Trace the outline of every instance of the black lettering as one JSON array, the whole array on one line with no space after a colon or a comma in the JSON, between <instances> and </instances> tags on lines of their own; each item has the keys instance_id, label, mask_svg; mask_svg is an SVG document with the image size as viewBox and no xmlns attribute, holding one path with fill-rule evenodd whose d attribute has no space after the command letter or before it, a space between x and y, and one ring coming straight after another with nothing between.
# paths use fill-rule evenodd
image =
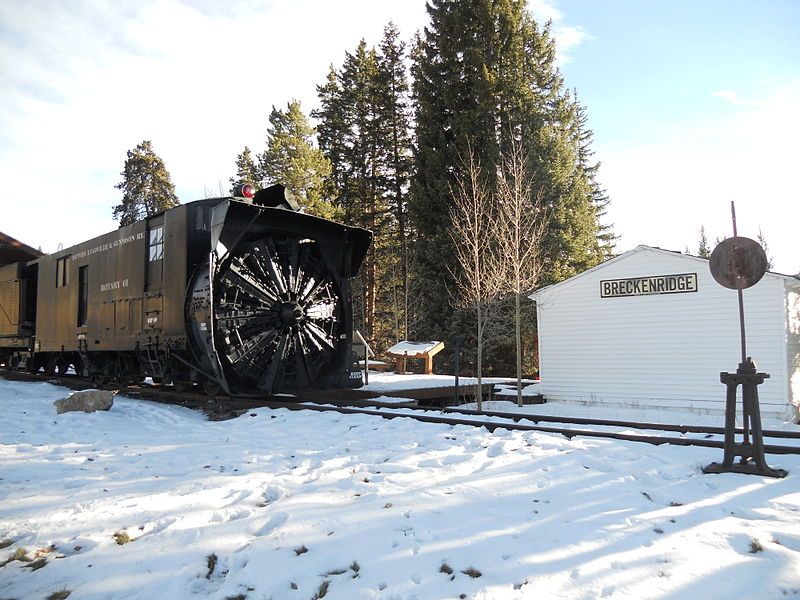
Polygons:
<instances>
[{"instance_id":1,"label":"black lettering","mask_svg":"<svg viewBox=\"0 0 800 600\"><path fill-rule=\"evenodd\" d=\"M681 291L683 291L687 289L688 277L684 276L683 277L679 277L677 280L677 289Z\"/></svg>"},{"instance_id":2,"label":"black lettering","mask_svg":"<svg viewBox=\"0 0 800 600\"><path fill-rule=\"evenodd\" d=\"M661 293L665 292L665 282L663 278L659 278L657 281L657 291Z\"/></svg>"},{"instance_id":3,"label":"black lettering","mask_svg":"<svg viewBox=\"0 0 800 600\"><path fill-rule=\"evenodd\" d=\"M610 291L610 283L607 281L602 281L601 284L601 296L604 297L609 296L611 292Z\"/></svg>"}]
</instances>

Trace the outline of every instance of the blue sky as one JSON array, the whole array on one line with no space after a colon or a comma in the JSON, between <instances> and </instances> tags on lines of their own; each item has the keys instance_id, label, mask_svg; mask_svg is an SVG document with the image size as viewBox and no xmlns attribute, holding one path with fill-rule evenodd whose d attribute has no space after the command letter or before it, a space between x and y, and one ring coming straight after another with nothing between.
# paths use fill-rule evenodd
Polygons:
<instances>
[{"instance_id":1,"label":"blue sky","mask_svg":"<svg viewBox=\"0 0 800 600\"><path fill-rule=\"evenodd\" d=\"M570 51L571 60L562 66L567 82L575 86L590 110L594 127L606 144L640 139L643 130L657 135L678 124L682 126L703 122L721 112L735 112L737 105L724 102L715 92L728 89L745 98L758 99L800 76L800 3L707 0L701 1L672 0L663 2L605 2L574 0L557 3L566 19L582 26L591 37Z\"/></svg>"},{"instance_id":2,"label":"blue sky","mask_svg":"<svg viewBox=\"0 0 800 600\"><path fill-rule=\"evenodd\" d=\"M148 138L164 159L184 202L226 189L235 156L246 143L255 151L263 150L267 115L272 107L298 97L307 111L316 103L315 85L323 81L330 63L338 64L362 37L376 44L387 21L393 19L407 39L426 22L423 0L282 0L273 2L148 0L115 2L24 0L0 0L0 139L1 231L50 252L114 228L110 208L120 200L116 185L127 149ZM619 237L618 252L643 243L675 250L696 249L701 224L714 236L730 235L729 202L736 201L740 234L754 237L761 226L778 271L796 273L800 268L795 229L800 217L794 158L800 133L800 3L792 1L661 1L538 0L530 5L538 19L552 19L566 85L575 88L588 111L601 178L611 198L608 217Z\"/></svg>"}]
</instances>

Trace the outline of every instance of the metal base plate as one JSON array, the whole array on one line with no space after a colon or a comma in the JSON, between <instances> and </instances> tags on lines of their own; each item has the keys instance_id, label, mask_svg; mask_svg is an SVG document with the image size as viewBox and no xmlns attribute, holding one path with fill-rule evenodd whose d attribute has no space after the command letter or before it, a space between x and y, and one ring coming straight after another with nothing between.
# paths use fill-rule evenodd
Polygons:
<instances>
[{"instance_id":1,"label":"metal base plate","mask_svg":"<svg viewBox=\"0 0 800 600\"><path fill-rule=\"evenodd\" d=\"M727 466L721 463L715 463L710 464L703 468L703 473L708 474L735 473L743 474L758 475L779 478L783 478L789 473L783 469L762 468L751 462L740 462Z\"/></svg>"}]
</instances>

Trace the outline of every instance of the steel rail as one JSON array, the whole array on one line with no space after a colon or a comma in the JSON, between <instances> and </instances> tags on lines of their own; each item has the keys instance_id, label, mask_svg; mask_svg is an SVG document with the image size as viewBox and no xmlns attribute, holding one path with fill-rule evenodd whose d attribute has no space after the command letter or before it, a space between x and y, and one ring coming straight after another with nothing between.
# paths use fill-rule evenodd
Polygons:
<instances>
[{"instance_id":1,"label":"steel rail","mask_svg":"<svg viewBox=\"0 0 800 600\"><path fill-rule=\"evenodd\" d=\"M401 403L389 403L366 399L344 401L340 400L309 400L299 397L298 402L318 404L324 405L389 408L403 408L424 411L455 413L473 416L493 417L510 419L516 421L527 420L536 423L545 422L630 428L636 429L670 431L682 433L725 434L725 427L641 422L619 420L543 415L524 413L513 413L497 411L481 411L451 407L442 408ZM800 439L800 431L763 430L764 437ZM742 428L738 428L736 433L742 433Z\"/></svg>"},{"instance_id":2,"label":"steel rail","mask_svg":"<svg viewBox=\"0 0 800 600\"><path fill-rule=\"evenodd\" d=\"M341 406L310 404L299 404L295 402L270 401L264 402L261 406L272 408L284 408L295 411L306 410L321 412L337 412L343 414L358 414L381 417L386 419L407 418L426 423L483 427L490 431L501 429L550 433L559 434L569 439L579 436L616 439L626 441L641 442L658 445L694 446L716 448L724 448L724 442L716 440L639 435L626 433L580 429L559 428L546 426L490 421L478 421L470 419L447 417L439 417L423 414L414 414L352 408ZM776 454L800 454L800 447L772 445L764 445L765 453Z\"/></svg>"},{"instance_id":3,"label":"steel rail","mask_svg":"<svg viewBox=\"0 0 800 600\"><path fill-rule=\"evenodd\" d=\"M486 411L480 412L468 409L456 408L446 408L444 412L455 412L467 415L479 415L506 418L516 420L529 420L535 423L544 422L570 423L603 426L612 426L641 429L671 431L683 433L694 433L725 434L725 427L674 424L654 423L574 417L561 417L546 415L540 415L520 413L512 413L496 411ZM800 431L763 430L762 434L766 437L800 439ZM737 428L736 433L743 433L743 428Z\"/></svg>"}]
</instances>

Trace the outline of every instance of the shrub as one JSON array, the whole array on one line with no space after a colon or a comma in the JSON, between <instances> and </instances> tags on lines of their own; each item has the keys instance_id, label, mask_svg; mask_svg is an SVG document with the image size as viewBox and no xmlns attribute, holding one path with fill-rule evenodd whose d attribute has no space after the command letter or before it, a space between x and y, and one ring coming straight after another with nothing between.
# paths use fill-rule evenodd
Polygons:
<instances>
[{"instance_id":1,"label":"shrub","mask_svg":"<svg viewBox=\"0 0 800 600\"><path fill-rule=\"evenodd\" d=\"M118 545L124 545L134 540L129 536L127 532L122 531L120 532L116 532L112 536Z\"/></svg>"},{"instance_id":2,"label":"shrub","mask_svg":"<svg viewBox=\"0 0 800 600\"><path fill-rule=\"evenodd\" d=\"M207 565L207 571L206 578L209 579L213 573L217 564L218 558L214 552L206 557Z\"/></svg>"},{"instance_id":3,"label":"shrub","mask_svg":"<svg viewBox=\"0 0 800 600\"><path fill-rule=\"evenodd\" d=\"M330 584L328 580L324 580L320 585L316 593L313 595L311 600L320 600L326 596L328 589Z\"/></svg>"},{"instance_id":4,"label":"shrub","mask_svg":"<svg viewBox=\"0 0 800 600\"><path fill-rule=\"evenodd\" d=\"M482 576L482 572L479 570L471 566L468 567L461 572L471 577L472 578L478 578Z\"/></svg>"}]
</instances>

